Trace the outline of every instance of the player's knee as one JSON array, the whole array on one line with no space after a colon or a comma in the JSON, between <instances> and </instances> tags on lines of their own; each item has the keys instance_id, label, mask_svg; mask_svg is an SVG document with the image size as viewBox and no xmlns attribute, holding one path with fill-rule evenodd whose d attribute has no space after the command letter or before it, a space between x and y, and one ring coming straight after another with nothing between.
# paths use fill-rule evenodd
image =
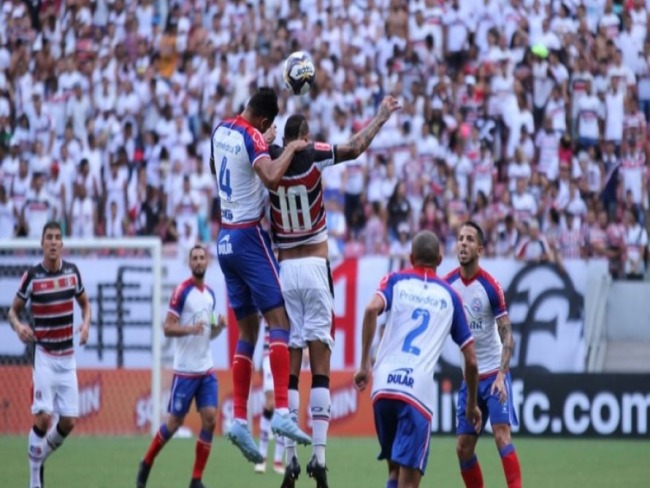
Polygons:
<instances>
[{"instance_id":1,"label":"player's knee","mask_svg":"<svg viewBox=\"0 0 650 488\"><path fill-rule=\"evenodd\" d=\"M497 425L499 424L493 426L494 438L498 449L501 449L507 445L511 444L511 438L509 426L507 424Z\"/></svg>"},{"instance_id":2,"label":"player's knee","mask_svg":"<svg viewBox=\"0 0 650 488\"><path fill-rule=\"evenodd\" d=\"M202 421L202 426L203 430L210 432L214 432L214 431L216 427L216 415L206 415Z\"/></svg>"},{"instance_id":3,"label":"player's knee","mask_svg":"<svg viewBox=\"0 0 650 488\"><path fill-rule=\"evenodd\" d=\"M467 439L460 437L457 442L456 449L458 458L462 460L466 460L470 458L474 455L474 444Z\"/></svg>"},{"instance_id":4,"label":"player's knee","mask_svg":"<svg viewBox=\"0 0 650 488\"><path fill-rule=\"evenodd\" d=\"M49 430L51 423L51 415L44 413L39 413L34 416L34 424L40 431L45 432Z\"/></svg>"},{"instance_id":5,"label":"player's knee","mask_svg":"<svg viewBox=\"0 0 650 488\"><path fill-rule=\"evenodd\" d=\"M172 434L176 432L182 425L184 420L184 417L179 417L175 415L170 415L167 422L167 427L168 431Z\"/></svg>"},{"instance_id":6,"label":"player's knee","mask_svg":"<svg viewBox=\"0 0 650 488\"><path fill-rule=\"evenodd\" d=\"M76 423L76 419L71 417L61 417L58 422L58 427L62 434L68 435L74 428Z\"/></svg>"}]
</instances>

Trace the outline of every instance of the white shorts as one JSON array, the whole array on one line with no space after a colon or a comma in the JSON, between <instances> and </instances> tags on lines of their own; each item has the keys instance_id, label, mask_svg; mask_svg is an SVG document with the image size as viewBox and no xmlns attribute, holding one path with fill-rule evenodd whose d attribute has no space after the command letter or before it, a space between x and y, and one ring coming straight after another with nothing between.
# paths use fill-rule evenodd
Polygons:
<instances>
[{"instance_id":1,"label":"white shorts","mask_svg":"<svg viewBox=\"0 0 650 488\"><path fill-rule=\"evenodd\" d=\"M263 382L263 393L270 392L274 392L274 384L273 377L270 364L270 358L268 354L265 354L263 360L262 366Z\"/></svg>"},{"instance_id":2,"label":"white shorts","mask_svg":"<svg viewBox=\"0 0 650 488\"><path fill-rule=\"evenodd\" d=\"M328 262L324 258L312 257L285 260L280 263L280 280L286 309L290 322L290 329L289 348L305 348L307 341L318 341L326 344L331 350L334 346L333 331L333 292L331 275Z\"/></svg>"},{"instance_id":3,"label":"white shorts","mask_svg":"<svg viewBox=\"0 0 650 488\"><path fill-rule=\"evenodd\" d=\"M50 355L42 351L37 347L35 353L33 376L33 400L31 410L33 415L42 412L67 417L78 417L79 405L78 384L76 370L76 364L74 356L58 357Z\"/></svg>"}]
</instances>

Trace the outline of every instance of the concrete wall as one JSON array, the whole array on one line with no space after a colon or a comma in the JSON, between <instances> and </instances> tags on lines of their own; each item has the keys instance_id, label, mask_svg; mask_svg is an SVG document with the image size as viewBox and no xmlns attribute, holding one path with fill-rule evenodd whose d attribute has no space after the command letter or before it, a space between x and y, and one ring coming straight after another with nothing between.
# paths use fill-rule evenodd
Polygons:
<instances>
[{"instance_id":1,"label":"concrete wall","mask_svg":"<svg viewBox=\"0 0 650 488\"><path fill-rule=\"evenodd\" d=\"M629 341L650 342L650 282L613 282L610 289L606 313L606 327L607 339L611 341Z\"/></svg>"}]
</instances>

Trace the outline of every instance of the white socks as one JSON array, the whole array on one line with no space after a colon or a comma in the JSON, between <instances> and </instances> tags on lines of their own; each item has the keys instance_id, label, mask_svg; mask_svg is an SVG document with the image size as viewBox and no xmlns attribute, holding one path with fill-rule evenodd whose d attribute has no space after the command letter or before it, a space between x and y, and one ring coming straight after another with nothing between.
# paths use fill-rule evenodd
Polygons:
<instances>
[{"instance_id":1,"label":"white socks","mask_svg":"<svg viewBox=\"0 0 650 488\"><path fill-rule=\"evenodd\" d=\"M45 458L44 453L44 447L46 443L45 437L41 437L36 434L33 427L29 432L28 441L28 451L30 474L30 488L41 488L40 477L40 470Z\"/></svg>"},{"instance_id":2,"label":"white socks","mask_svg":"<svg viewBox=\"0 0 650 488\"><path fill-rule=\"evenodd\" d=\"M310 407L312 419L312 426L313 452L319 465L325 466L325 449L327 441L327 436L330 419L330 411L331 407L330 392L329 388L321 387L312 387L310 398Z\"/></svg>"},{"instance_id":3,"label":"white socks","mask_svg":"<svg viewBox=\"0 0 650 488\"><path fill-rule=\"evenodd\" d=\"M293 421L297 423L298 421L298 414L300 402L300 399L298 390L290 388L288 391L288 398L289 412ZM286 457L287 466L289 464L293 456L297 456L296 446L296 442L286 437L284 440L285 447Z\"/></svg>"}]
</instances>

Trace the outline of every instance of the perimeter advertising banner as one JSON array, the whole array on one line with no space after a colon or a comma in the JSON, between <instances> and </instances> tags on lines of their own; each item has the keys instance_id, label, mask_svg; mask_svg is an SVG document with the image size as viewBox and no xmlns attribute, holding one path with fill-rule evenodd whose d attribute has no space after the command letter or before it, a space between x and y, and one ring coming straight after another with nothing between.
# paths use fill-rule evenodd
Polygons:
<instances>
[{"instance_id":1,"label":"perimeter advertising banner","mask_svg":"<svg viewBox=\"0 0 650 488\"><path fill-rule=\"evenodd\" d=\"M513 430L521 435L548 436L570 436L647 438L649 432L650 396L650 379L649 375L549 374L536 369L513 379L513 399L520 425ZM148 434L151 415L150 374L148 370L100 370L79 370L80 404L80 417L74 432L87 435L119 435ZM331 381L332 403L330 433L334 436L375 436L369 390L360 394L352 384L352 372L333 372ZM0 435L24 435L31 426L30 402L31 368L23 366L15 367L0 367ZM455 430L455 407L460 378L458 374L448 375L440 373L435 380L436 401L432 429L433 434L453 434ZM233 417L231 371L218 369L220 412L216 433L222 434ZM310 375L303 371L300 381L301 404L300 423L307 432L311 430L308 408ZM259 375L255 375L251 396L250 408L256 433L264 399ZM193 410L188 416L186 425L196 435L200 427L199 417Z\"/></svg>"},{"instance_id":2,"label":"perimeter advertising banner","mask_svg":"<svg viewBox=\"0 0 650 488\"><path fill-rule=\"evenodd\" d=\"M482 264L501 284L505 292L517 347L511 363L514 370L536 366L550 372L584 372L584 340L583 327L586 284L594 269L607 267L605 263L578 260L566 262L563 271L551 265L528 265L510 260L485 260ZM151 324L152 310L151 292L152 288L151 261L143 257L132 258L104 256L100 259L76 254L72 259L78 266L93 307L93 322L88 346L76 350L78 365L82 368L123 368L148 369L151 363L151 327L163 324ZM364 310L383 276L396 266L394 261L384 257L367 257L357 260L346 260L333 264L333 276L335 292L335 346L332 356L332 370L351 370L359 363L361 344L361 327ZM11 330L6 320L7 312L24 271L39 258L24 256L0 256L0 364L30 364L30 353ZM234 315L228 314L230 320L229 329L211 344L216 368L229 368L237 337ZM188 274L187 266L182 261L165 259L163 273L163 301L160 305L163 318L171 292ZM208 270L207 283L215 290L218 312L227 314L227 299L223 278L217 265L213 264ZM449 341L441 357L442 368L452 370L459 366L460 356L455 346ZM454 259L445 259L438 270L443 275L457 265ZM165 341L162 355L168 363L173 352L172 341Z\"/></svg>"}]
</instances>

